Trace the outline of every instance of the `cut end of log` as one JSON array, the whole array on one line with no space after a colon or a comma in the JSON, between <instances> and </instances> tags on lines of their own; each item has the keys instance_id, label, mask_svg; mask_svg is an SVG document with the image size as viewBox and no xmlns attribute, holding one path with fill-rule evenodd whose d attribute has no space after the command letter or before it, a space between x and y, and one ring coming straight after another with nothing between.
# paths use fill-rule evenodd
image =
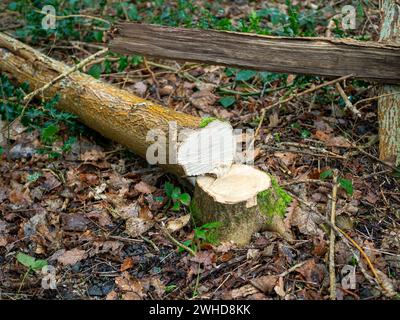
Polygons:
<instances>
[{"instance_id":1,"label":"cut end of log","mask_svg":"<svg viewBox=\"0 0 400 320\"><path fill-rule=\"evenodd\" d=\"M194 131L190 129L180 147L179 146L177 159L178 163L183 169L187 176L196 176L210 173L219 168L224 167L230 167L233 162L235 151L235 144L233 130L232 126L227 122L216 120L214 120L205 127Z\"/></svg>"}]
</instances>

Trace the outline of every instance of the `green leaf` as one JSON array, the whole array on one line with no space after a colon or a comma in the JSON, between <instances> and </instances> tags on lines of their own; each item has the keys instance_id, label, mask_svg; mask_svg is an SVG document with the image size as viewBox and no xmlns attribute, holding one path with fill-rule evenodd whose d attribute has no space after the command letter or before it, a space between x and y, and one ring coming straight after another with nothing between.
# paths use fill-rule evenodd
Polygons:
<instances>
[{"instance_id":1,"label":"green leaf","mask_svg":"<svg viewBox=\"0 0 400 320\"><path fill-rule=\"evenodd\" d=\"M16 11L18 8L18 3L16 2L11 2L10 4L9 2L8 9L12 11Z\"/></svg>"},{"instance_id":2,"label":"green leaf","mask_svg":"<svg viewBox=\"0 0 400 320\"><path fill-rule=\"evenodd\" d=\"M35 258L24 253L20 252L19 252L16 257L17 261L23 265L29 268L33 268L31 267L34 266L35 262Z\"/></svg>"},{"instance_id":3,"label":"green leaf","mask_svg":"<svg viewBox=\"0 0 400 320\"><path fill-rule=\"evenodd\" d=\"M213 222L207 223L201 226L200 228L205 229L214 229L218 228L222 226L222 223L218 221Z\"/></svg>"},{"instance_id":4,"label":"green leaf","mask_svg":"<svg viewBox=\"0 0 400 320\"><path fill-rule=\"evenodd\" d=\"M320 179L324 180L325 179L329 178L333 176L333 171L331 170L327 170L323 172L320 175Z\"/></svg>"},{"instance_id":5,"label":"green leaf","mask_svg":"<svg viewBox=\"0 0 400 320\"><path fill-rule=\"evenodd\" d=\"M31 269L33 269L35 271L41 270L44 266L48 266L46 265L48 264L46 260L42 260L39 259L38 261L37 259L31 267Z\"/></svg>"},{"instance_id":6,"label":"green leaf","mask_svg":"<svg viewBox=\"0 0 400 320\"><path fill-rule=\"evenodd\" d=\"M35 173L28 175L27 179L29 183L30 182L34 182L38 180L42 175L40 172L35 172Z\"/></svg>"},{"instance_id":7,"label":"green leaf","mask_svg":"<svg viewBox=\"0 0 400 320\"><path fill-rule=\"evenodd\" d=\"M181 194L181 191L179 187L175 187L173 190L172 195L171 193L171 198L174 200L178 200Z\"/></svg>"},{"instance_id":8,"label":"green leaf","mask_svg":"<svg viewBox=\"0 0 400 320\"><path fill-rule=\"evenodd\" d=\"M94 39L98 42L102 42L103 38L103 31L94 31L93 34Z\"/></svg>"},{"instance_id":9,"label":"green leaf","mask_svg":"<svg viewBox=\"0 0 400 320\"><path fill-rule=\"evenodd\" d=\"M164 198L165 197L159 196L155 196L157 197L153 197L154 201L159 202L163 202Z\"/></svg>"},{"instance_id":10,"label":"green leaf","mask_svg":"<svg viewBox=\"0 0 400 320\"><path fill-rule=\"evenodd\" d=\"M95 64L89 69L88 74L92 76L97 79L99 79L102 72L102 66L99 62L98 64Z\"/></svg>"},{"instance_id":11,"label":"green leaf","mask_svg":"<svg viewBox=\"0 0 400 320\"><path fill-rule=\"evenodd\" d=\"M124 56L119 59L118 70L119 72L123 72L127 67L129 65L128 58L127 56Z\"/></svg>"},{"instance_id":12,"label":"green leaf","mask_svg":"<svg viewBox=\"0 0 400 320\"><path fill-rule=\"evenodd\" d=\"M4 152L4 150L2 146L0 146L0 157Z\"/></svg>"},{"instance_id":13,"label":"green leaf","mask_svg":"<svg viewBox=\"0 0 400 320\"><path fill-rule=\"evenodd\" d=\"M341 187L345 190L347 194L352 195L353 195L354 190L353 189L352 181L348 179L341 178L340 180L339 178L339 183Z\"/></svg>"},{"instance_id":14,"label":"green leaf","mask_svg":"<svg viewBox=\"0 0 400 320\"><path fill-rule=\"evenodd\" d=\"M235 81L247 81L253 78L257 73L257 71L251 70L240 70L236 75Z\"/></svg>"},{"instance_id":15,"label":"green leaf","mask_svg":"<svg viewBox=\"0 0 400 320\"><path fill-rule=\"evenodd\" d=\"M41 134L41 140L45 143L49 143L49 144L53 143L56 139L57 138L56 134L58 133L59 129L59 127L58 126L54 124L51 124L46 127L42 129Z\"/></svg>"},{"instance_id":16,"label":"green leaf","mask_svg":"<svg viewBox=\"0 0 400 320\"><path fill-rule=\"evenodd\" d=\"M231 106L235 103L236 99L234 96L224 96L226 97L222 97L218 102L225 108L227 108Z\"/></svg>"},{"instance_id":17,"label":"green leaf","mask_svg":"<svg viewBox=\"0 0 400 320\"><path fill-rule=\"evenodd\" d=\"M305 129L301 131L301 137L303 138L307 138L311 136L311 132L308 130Z\"/></svg>"},{"instance_id":18,"label":"green leaf","mask_svg":"<svg viewBox=\"0 0 400 320\"><path fill-rule=\"evenodd\" d=\"M183 204L187 206L189 206L190 205L191 199L190 195L187 193L182 193L179 197L179 201Z\"/></svg>"},{"instance_id":19,"label":"green leaf","mask_svg":"<svg viewBox=\"0 0 400 320\"><path fill-rule=\"evenodd\" d=\"M172 183L168 182L166 182L164 186L164 188L166 195L170 198L172 198L172 194L174 189L174 185Z\"/></svg>"},{"instance_id":20,"label":"green leaf","mask_svg":"<svg viewBox=\"0 0 400 320\"><path fill-rule=\"evenodd\" d=\"M140 16L139 16L137 8L134 4L130 4L128 9L127 11L128 17L132 20L137 21L135 20L139 20Z\"/></svg>"},{"instance_id":21,"label":"green leaf","mask_svg":"<svg viewBox=\"0 0 400 320\"><path fill-rule=\"evenodd\" d=\"M174 211L179 211L180 209L180 202L175 202L171 210Z\"/></svg>"},{"instance_id":22,"label":"green leaf","mask_svg":"<svg viewBox=\"0 0 400 320\"><path fill-rule=\"evenodd\" d=\"M176 289L174 288L177 288L177 285L171 284L173 285L169 285L165 287L165 293L167 293L167 294L172 292ZM180 248L180 249L184 250L181 248Z\"/></svg>"}]
</instances>

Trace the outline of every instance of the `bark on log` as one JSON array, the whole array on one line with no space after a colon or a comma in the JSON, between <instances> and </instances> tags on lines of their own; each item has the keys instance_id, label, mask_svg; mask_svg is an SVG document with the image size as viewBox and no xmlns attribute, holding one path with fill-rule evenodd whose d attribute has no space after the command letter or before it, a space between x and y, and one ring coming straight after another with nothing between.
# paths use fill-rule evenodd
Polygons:
<instances>
[{"instance_id":1,"label":"bark on log","mask_svg":"<svg viewBox=\"0 0 400 320\"><path fill-rule=\"evenodd\" d=\"M380 160L389 161L394 163L400 166L400 86L392 85L386 85L382 87L380 94L384 97L379 98L378 103L379 138ZM400 44L400 4L394 0L385 0L383 3L383 7L384 19L381 28L380 41L385 43L396 44Z\"/></svg>"},{"instance_id":2,"label":"bark on log","mask_svg":"<svg viewBox=\"0 0 400 320\"><path fill-rule=\"evenodd\" d=\"M241 68L275 72L329 76L343 76L352 74L357 78L392 83L400 83L400 46L347 39L292 37L273 37L254 34L211 30L202 30L166 27L162 26L132 23L122 23L117 25L118 35L111 41L110 49L116 52L127 54L135 53L169 59L199 62L218 65L235 66Z\"/></svg>"},{"instance_id":3,"label":"bark on log","mask_svg":"<svg viewBox=\"0 0 400 320\"><path fill-rule=\"evenodd\" d=\"M179 146L177 157L180 162L176 164L163 164L165 169L179 176L190 175L199 175L210 172L226 172L219 169L221 165L230 168L233 160L234 144L232 129L229 124L216 120L201 128L202 119L181 113L138 97L126 91L95 79L77 70L53 85L43 93L44 98L52 98L57 92L60 96L57 108L77 115L83 123L105 136L126 146L139 155L145 158L149 148L154 143L146 139L149 130L158 129L168 135L170 121L174 121L185 134ZM225 224L224 230L228 231L222 235L221 240L236 242L243 245L249 241L252 233L266 228L266 222L273 229L283 233L281 229L274 226L282 222L282 210L275 211L275 206L268 206L269 219L257 219L250 221L258 209L262 213L266 202L270 203L281 202L282 194L269 193L270 189L264 180L263 188L253 190L255 194L248 196L254 200L248 209L240 196L240 190L230 190L231 200L227 202L223 197L218 199L210 198L206 199L208 207L204 206L206 197L198 195L202 188L201 183L197 185L193 203L199 203L198 215L203 223L221 221ZM28 82L31 90L40 88L52 79L67 71L69 67L44 55L30 47L0 32L0 71L8 74L18 83ZM245 172L251 172L256 176L266 177L264 173L251 167L243 166ZM238 234L247 226L236 221L253 224L251 228L247 228L246 237L238 238ZM204 135L208 138L212 137L212 144L200 144ZM219 188L213 189L218 193L227 193L223 182ZM208 160L212 152L220 153L216 161ZM235 182L240 186L243 180L252 178L243 176ZM263 194L262 200L258 206L259 194ZM206 162L199 164L197 156ZM241 218L247 215L250 218L245 221ZM196 179L208 179L200 176ZM225 180L233 177L228 175ZM214 208L211 213L210 208Z\"/></svg>"}]
</instances>

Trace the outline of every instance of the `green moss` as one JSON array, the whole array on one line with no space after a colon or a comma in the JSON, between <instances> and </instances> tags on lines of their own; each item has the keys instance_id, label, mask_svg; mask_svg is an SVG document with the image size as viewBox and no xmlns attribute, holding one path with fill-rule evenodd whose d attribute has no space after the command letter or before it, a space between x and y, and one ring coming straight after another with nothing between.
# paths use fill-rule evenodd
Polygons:
<instances>
[{"instance_id":1,"label":"green moss","mask_svg":"<svg viewBox=\"0 0 400 320\"><path fill-rule=\"evenodd\" d=\"M264 214L271 219L274 215L278 215L283 218L285 216L287 207L292 201L292 197L289 195L280 187L275 179L271 177L271 188L259 193L257 197L260 210Z\"/></svg>"},{"instance_id":2,"label":"green moss","mask_svg":"<svg viewBox=\"0 0 400 320\"><path fill-rule=\"evenodd\" d=\"M210 123L218 119L214 118L215 117L205 117L203 118L202 118L199 126L200 128L204 128L205 127Z\"/></svg>"}]
</instances>

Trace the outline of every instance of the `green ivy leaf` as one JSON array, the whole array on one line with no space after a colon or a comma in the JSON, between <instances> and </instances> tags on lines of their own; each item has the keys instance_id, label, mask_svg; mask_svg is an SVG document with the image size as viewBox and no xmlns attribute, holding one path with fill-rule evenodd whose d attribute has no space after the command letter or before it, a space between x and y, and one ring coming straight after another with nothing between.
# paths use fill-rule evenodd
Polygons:
<instances>
[{"instance_id":1,"label":"green ivy leaf","mask_svg":"<svg viewBox=\"0 0 400 320\"><path fill-rule=\"evenodd\" d=\"M166 182L164 186L164 188L166 195L170 198L172 198L172 194L174 189L174 185L172 183L168 182Z\"/></svg>"},{"instance_id":2,"label":"green ivy leaf","mask_svg":"<svg viewBox=\"0 0 400 320\"><path fill-rule=\"evenodd\" d=\"M189 206L190 205L191 199L190 195L187 193L182 193L179 197L179 201L183 204L187 206Z\"/></svg>"},{"instance_id":3,"label":"green ivy leaf","mask_svg":"<svg viewBox=\"0 0 400 320\"><path fill-rule=\"evenodd\" d=\"M46 127L42 129L41 134L41 140L45 143L49 143L49 144L53 143L56 139L57 138L56 134L58 133L59 129L59 127L55 124L51 124Z\"/></svg>"},{"instance_id":4,"label":"green ivy leaf","mask_svg":"<svg viewBox=\"0 0 400 320\"><path fill-rule=\"evenodd\" d=\"M222 97L218 102L225 108L227 108L231 106L235 103L236 99L234 96L224 96L226 97Z\"/></svg>"},{"instance_id":5,"label":"green ivy leaf","mask_svg":"<svg viewBox=\"0 0 400 320\"><path fill-rule=\"evenodd\" d=\"M102 65L100 64L95 64L89 69L88 74L90 75L97 79L99 79L101 75L102 71Z\"/></svg>"},{"instance_id":6,"label":"green ivy leaf","mask_svg":"<svg viewBox=\"0 0 400 320\"><path fill-rule=\"evenodd\" d=\"M301 137L303 138L307 138L311 136L311 132L308 130L305 129L301 131Z\"/></svg>"},{"instance_id":7,"label":"green ivy leaf","mask_svg":"<svg viewBox=\"0 0 400 320\"><path fill-rule=\"evenodd\" d=\"M131 20L135 21L139 20L140 16L139 16L137 8L134 4L130 4L127 11L128 16Z\"/></svg>"},{"instance_id":8,"label":"green ivy leaf","mask_svg":"<svg viewBox=\"0 0 400 320\"><path fill-rule=\"evenodd\" d=\"M218 228L222 226L222 223L218 221L213 222L207 223L201 226L202 229L214 229Z\"/></svg>"},{"instance_id":9,"label":"green ivy leaf","mask_svg":"<svg viewBox=\"0 0 400 320\"><path fill-rule=\"evenodd\" d=\"M175 187L173 190L172 195L171 193L171 198L174 200L178 200L181 194L181 191L179 187Z\"/></svg>"},{"instance_id":10,"label":"green ivy leaf","mask_svg":"<svg viewBox=\"0 0 400 320\"><path fill-rule=\"evenodd\" d=\"M320 175L320 179L324 180L325 179L329 178L333 176L333 171L331 170L327 170L323 172Z\"/></svg>"},{"instance_id":11,"label":"green ivy leaf","mask_svg":"<svg viewBox=\"0 0 400 320\"><path fill-rule=\"evenodd\" d=\"M119 72L123 72L127 67L129 65L128 58L127 56L124 56L119 59L118 70Z\"/></svg>"},{"instance_id":12,"label":"green ivy leaf","mask_svg":"<svg viewBox=\"0 0 400 320\"><path fill-rule=\"evenodd\" d=\"M175 202L171 210L174 211L179 211L180 209L180 202Z\"/></svg>"},{"instance_id":13,"label":"green ivy leaf","mask_svg":"<svg viewBox=\"0 0 400 320\"><path fill-rule=\"evenodd\" d=\"M4 152L4 150L2 146L0 146L0 157Z\"/></svg>"},{"instance_id":14,"label":"green ivy leaf","mask_svg":"<svg viewBox=\"0 0 400 320\"><path fill-rule=\"evenodd\" d=\"M38 180L42 175L40 172L35 172L35 173L28 175L27 179L29 183L30 182L34 182Z\"/></svg>"},{"instance_id":15,"label":"green ivy leaf","mask_svg":"<svg viewBox=\"0 0 400 320\"><path fill-rule=\"evenodd\" d=\"M342 188L346 191L346 193L350 195L350 196L353 195L354 190L353 189L353 185L351 180L342 178L340 180L339 178L339 183Z\"/></svg>"},{"instance_id":16,"label":"green ivy leaf","mask_svg":"<svg viewBox=\"0 0 400 320\"><path fill-rule=\"evenodd\" d=\"M251 79L255 76L256 76L257 72L258 71L250 70L240 70L236 75L235 81L247 81Z\"/></svg>"}]
</instances>

